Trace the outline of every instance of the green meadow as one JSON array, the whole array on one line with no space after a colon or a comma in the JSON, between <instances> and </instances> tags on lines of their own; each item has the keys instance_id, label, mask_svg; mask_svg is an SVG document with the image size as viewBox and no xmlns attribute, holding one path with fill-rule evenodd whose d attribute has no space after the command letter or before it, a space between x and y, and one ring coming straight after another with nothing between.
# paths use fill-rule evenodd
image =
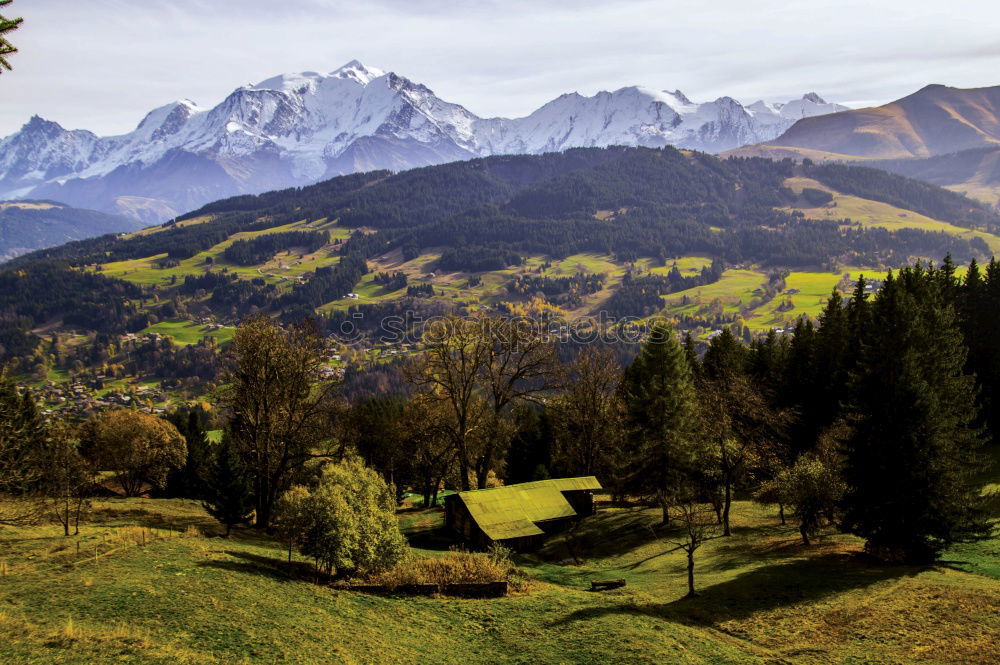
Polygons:
<instances>
[{"instance_id":1,"label":"green meadow","mask_svg":"<svg viewBox=\"0 0 1000 665\"><path fill-rule=\"evenodd\" d=\"M712 537L696 554L698 598L686 599L686 556L676 548L677 531L658 527L658 510L605 507L572 530L551 538L539 552L515 558L526 580L506 598L483 600L376 595L335 590L314 583L297 555L290 569L282 545L247 528L227 540L195 501L113 498L97 502L93 518L76 537L63 538L57 524L0 531L5 547L0 562L0 662L24 664L163 663L422 664L695 664L824 665L828 663L980 665L997 662L995 637L1000 631L1000 572L995 565L998 540L955 548L935 567L878 566L862 557L857 539L828 531L811 547L802 546L794 524L781 525L774 510L739 500L735 505L733 537ZM450 544L440 509L400 511L400 524L419 554L443 553ZM590 580L620 578L628 583L622 590L589 592Z\"/></svg>"},{"instance_id":2,"label":"green meadow","mask_svg":"<svg viewBox=\"0 0 1000 665\"><path fill-rule=\"evenodd\" d=\"M184 345L194 344L206 337L212 337L218 344L223 344L231 340L236 327L226 326L214 329L208 326L185 320L176 320L174 321L161 321L142 330L139 334L157 333L162 335L171 337L177 344Z\"/></svg>"}]
</instances>

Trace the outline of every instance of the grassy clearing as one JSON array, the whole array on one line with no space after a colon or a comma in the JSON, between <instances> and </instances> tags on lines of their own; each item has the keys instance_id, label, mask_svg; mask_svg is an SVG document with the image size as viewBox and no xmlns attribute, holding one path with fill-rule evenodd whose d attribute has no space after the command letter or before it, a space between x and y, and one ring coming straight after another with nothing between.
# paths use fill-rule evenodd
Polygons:
<instances>
[{"instance_id":1,"label":"grassy clearing","mask_svg":"<svg viewBox=\"0 0 1000 665\"><path fill-rule=\"evenodd\" d=\"M737 312L743 304L747 304L754 296L754 291L767 282L767 277L762 271L741 269L731 269L725 271L719 282L677 292L664 297L667 307L672 311L678 313L693 313L703 306L717 300L722 304L724 312ZM683 302L685 298L690 302L686 306Z\"/></svg>"},{"instance_id":2,"label":"grassy clearing","mask_svg":"<svg viewBox=\"0 0 1000 665\"><path fill-rule=\"evenodd\" d=\"M794 208L802 211L808 219L831 219L836 220L848 218L867 227L878 227L894 230L908 228L945 233L968 239L975 237L982 238L993 252L1000 252L1000 237L981 231L974 231L881 202L868 200L838 193L813 179L796 177L787 179L784 184L799 194L806 187L823 190L833 194L833 203L820 207L806 207Z\"/></svg>"},{"instance_id":3,"label":"grassy clearing","mask_svg":"<svg viewBox=\"0 0 1000 665\"><path fill-rule=\"evenodd\" d=\"M204 215L177 222L172 226L155 225L139 230L128 237L148 235L164 231L169 229L178 228L195 225L211 221L217 217L214 215Z\"/></svg>"},{"instance_id":4,"label":"grassy clearing","mask_svg":"<svg viewBox=\"0 0 1000 665\"><path fill-rule=\"evenodd\" d=\"M767 329L784 326L804 315L814 319L818 318L833 290L842 279L842 275L822 272L792 272L786 280L786 290L769 302L755 310L755 316L750 321L751 327ZM794 307L785 311L777 310L790 299Z\"/></svg>"},{"instance_id":5,"label":"grassy clearing","mask_svg":"<svg viewBox=\"0 0 1000 665\"><path fill-rule=\"evenodd\" d=\"M781 526L771 511L743 502L736 503L734 537L712 539L699 551L697 583L702 597L686 601L684 556L669 543L676 534L654 528L659 516L656 510L604 509L574 530L552 538L542 550L517 561L531 578L525 590L498 600L377 596L335 591L290 577L281 546L244 529L228 540L214 537L220 530L193 501L130 499L99 502L96 520L78 538L61 538L55 525L3 531L7 572L0 583L0 662L21 663L526 663L784 663L789 665L831 663L985 663L1000 625L1000 580L943 566L927 569L874 566L856 556L859 544L852 537L828 534L810 549L800 545L793 525ZM440 510L402 511L401 523L420 555L437 557L448 550ZM85 552L124 532L133 544L97 560L75 564L77 540ZM626 588L602 593L587 592L591 578L626 578ZM157 530L160 537L135 545L136 526Z\"/></svg>"},{"instance_id":6,"label":"grassy clearing","mask_svg":"<svg viewBox=\"0 0 1000 665\"><path fill-rule=\"evenodd\" d=\"M161 321L142 330L139 334L157 333L162 335L171 337L177 344L184 345L194 344L206 337L214 338L220 345L229 342L235 333L235 327L226 326L214 329L194 322L182 320L174 321Z\"/></svg>"}]
</instances>

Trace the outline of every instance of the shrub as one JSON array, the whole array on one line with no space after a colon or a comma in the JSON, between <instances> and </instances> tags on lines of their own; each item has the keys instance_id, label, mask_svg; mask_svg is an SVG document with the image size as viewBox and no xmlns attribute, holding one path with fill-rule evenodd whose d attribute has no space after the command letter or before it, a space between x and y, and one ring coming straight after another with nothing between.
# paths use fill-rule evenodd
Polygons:
<instances>
[{"instance_id":1,"label":"shrub","mask_svg":"<svg viewBox=\"0 0 1000 665\"><path fill-rule=\"evenodd\" d=\"M505 548L498 548L487 553L474 553L455 549L444 555L425 557L409 557L386 571L369 577L367 581L373 584L391 587L418 584L434 584L440 586L447 584L464 584L489 583L509 580L514 570L510 560L510 551Z\"/></svg>"},{"instance_id":2,"label":"shrub","mask_svg":"<svg viewBox=\"0 0 1000 665\"><path fill-rule=\"evenodd\" d=\"M90 452L102 469L112 471L126 496L137 496L141 493L144 480L158 487L164 486L169 469L184 465L187 450L185 441L174 425L160 418L139 412L121 409L102 413L84 425L83 437L89 445Z\"/></svg>"},{"instance_id":3,"label":"shrub","mask_svg":"<svg viewBox=\"0 0 1000 665\"><path fill-rule=\"evenodd\" d=\"M405 557L407 550L406 542L399 530L395 514L395 493L376 472L357 461L351 460L325 466L322 471L318 483L303 500L302 509L308 523L301 541L300 550L302 554L313 557L319 567L328 573L376 573L389 569Z\"/></svg>"}]
</instances>

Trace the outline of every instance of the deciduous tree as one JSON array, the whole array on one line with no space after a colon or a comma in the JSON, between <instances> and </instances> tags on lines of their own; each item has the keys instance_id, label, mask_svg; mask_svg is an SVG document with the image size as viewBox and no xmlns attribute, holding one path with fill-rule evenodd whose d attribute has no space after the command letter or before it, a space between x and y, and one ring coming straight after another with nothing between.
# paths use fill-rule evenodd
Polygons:
<instances>
[{"instance_id":1,"label":"deciduous tree","mask_svg":"<svg viewBox=\"0 0 1000 665\"><path fill-rule=\"evenodd\" d=\"M139 496L146 482L156 487L163 488L170 469L179 467L185 462L186 446L184 439L171 423L152 415L130 410L118 409L100 414L84 425L82 434L86 450L101 470L112 471L116 481L126 496Z\"/></svg>"},{"instance_id":2,"label":"deciduous tree","mask_svg":"<svg viewBox=\"0 0 1000 665\"><path fill-rule=\"evenodd\" d=\"M330 432L329 421L337 388L335 381L325 379L322 371L327 359L327 344L314 325L308 321L286 328L267 316L257 315L241 324L234 335L226 374L229 384L223 400L234 416L231 425L233 441L246 466L251 481L255 503L257 528L269 528L275 500L294 483L295 476L308 460L329 455Z\"/></svg>"},{"instance_id":3,"label":"deciduous tree","mask_svg":"<svg viewBox=\"0 0 1000 665\"><path fill-rule=\"evenodd\" d=\"M346 460L339 463L330 463L323 468L317 484L303 500L302 510L308 521L301 547L302 554L313 557L321 569L328 573L378 572L387 569L403 558L407 551L406 541L399 530L395 512L396 504L393 489L375 472L358 461Z\"/></svg>"},{"instance_id":4,"label":"deciduous tree","mask_svg":"<svg viewBox=\"0 0 1000 665\"><path fill-rule=\"evenodd\" d=\"M605 474L610 471L611 457L621 444L623 410L619 390L622 374L621 366L612 352L605 347L589 346L583 349L567 369L566 388L549 407L554 426L556 448L553 456L559 470L569 475L584 475Z\"/></svg>"}]
</instances>

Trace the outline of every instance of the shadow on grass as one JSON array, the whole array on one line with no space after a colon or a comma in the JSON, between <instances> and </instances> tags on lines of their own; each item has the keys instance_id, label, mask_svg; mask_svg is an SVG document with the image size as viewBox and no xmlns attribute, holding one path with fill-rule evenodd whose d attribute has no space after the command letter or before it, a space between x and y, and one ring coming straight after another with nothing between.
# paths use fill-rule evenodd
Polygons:
<instances>
[{"instance_id":1,"label":"shadow on grass","mask_svg":"<svg viewBox=\"0 0 1000 665\"><path fill-rule=\"evenodd\" d=\"M290 563L285 560L234 550L226 550L225 554L238 560L221 560L200 562L197 566L266 577L282 582L309 580L315 581L320 573L308 562L294 561Z\"/></svg>"},{"instance_id":2,"label":"shadow on grass","mask_svg":"<svg viewBox=\"0 0 1000 665\"><path fill-rule=\"evenodd\" d=\"M416 529L410 530L406 534L411 547L419 549L438 551L447 551L453 546L460 545L461 543L450 530L445 527L432 527L434 528Z\"/></svg>"},{"instance_id":3,"label":"shadow on grass","mask_svg":"<svg viewBox=\"0 0 1000 665\"><path fill-rule=\"evenodd\" d=\"M183 531L189 527L194 526L203 530L217 528L219 524L208 515L170 515L143 507L130 507L111 504L97 508L93 512L90 522L101 526L128 525L134 524L150 528L179 531Z\"/></svg>"},{"instance_id":4,"label":"shadow on grass","mask_svg":"<svg viewBox=\"0 0 1000 665\"><path fill-rule=\"evenodd\" d=\"M410 510L401 513L403 517L400 526L411 547L419 549L438 551L447 551L453 546L461 545L462 541L445 525L443 511L439 508Z\"/></svg>"},{"instance_id":5,"label":"shadow on grass","mask_svg":"<svg viewBox=\"0 0 1000 665\"><path fill-rule=\"evenodd\" d=\"M603 559L622 555L659 539L664 533L645 508L630 508L600 513L582 519L576 527L549 540L535 555L539 560L550 563L580 563L584 560Z\"/></svg>"},{"instance_id":6,"label":"shadow on grass","mask_svg":"<svg viewBox=\"0 0 1000 665\"><path fill-rule=\"evenodd\" d=\"M816 601L828 596L866 587L887 580L916 574L926 569L920 567L878 566L857 555L832 554L784 563L762 566L741 574L731 580L700 589L700 597L684 598L667 603L644 604L632 602L628 604L586 608L572 612L547 624L553 627L614 615L636 615L657 617L674 622L695 625L715 625L796 604Z\"/></svg>"}]
</instances>

